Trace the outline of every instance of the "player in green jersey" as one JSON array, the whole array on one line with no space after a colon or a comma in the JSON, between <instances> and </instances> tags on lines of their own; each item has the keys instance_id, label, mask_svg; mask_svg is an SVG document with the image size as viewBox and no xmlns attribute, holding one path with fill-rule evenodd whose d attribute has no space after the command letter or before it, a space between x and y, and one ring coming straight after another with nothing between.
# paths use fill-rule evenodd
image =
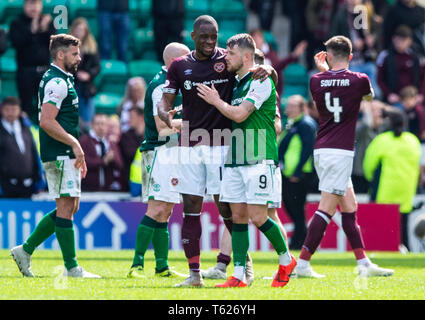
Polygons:
<instances>
[{"instance_id":1,"label":"player in green jersey","mask_svg":"<svg viewBox=\"0 0 425 320\"><path fill-rule=\"evenodd\" d=\"M189 48L182 44L173 42L167 45L163 53L164 66L149 84L146 94L144 111L146 128L145 137L140 149L142 153L142 201L148 204L147 212L140 222L137 230L134 259L128 277L133 278L144 278L144 256L148 247L152 241L156 263L155 275L162 277L171 277L179 274L171 270L168 265L169 236L168 229L168 221L175 203L180 203L180 193L170 191L167 187L170 180L169 166L165 166L168 159L173 159L170 153L174 150L169 146L174 143L169 139L176 137L176 132L168 127L158 116L157 104L161 98L168 68L175 59L190 52ZM172 113L174 113L173 126L178 129L181 125L181 96L178 96L174 102ZM175 140L174 146L178 142Z\"/></svg>"},{"instance_id":2,"label":"player in green jersey","mask_svg":"<svg viewBox=\"0 0 425 320\"><path fill-rule=\"evenodd\" d=\"M272 282L272 287L283 287L288 283L290 275L296 264L296 260L289 252L285 241L277 224L267 216L268 203L279 202L281 195L281 180L280 171L278 167L277 148L275 129L276 99L276 91L272 80L268 78L263 82L253 79L250 70L254 65L255 44L251 36L247 34L239 34L230 38L227 43L227 53L226 60L229 71L235 71L237 75L233 93L231 105L222 100L212 84L211 88L201 83L198 87L198 95L210 104L214 106L224 115L233 121L231 146L229 150L226 163L221 186L220 201L228 202L231 208L233 221L232 240L234 267L234 275L225 282L216 287L243 287L247 286L245 278L246 258L249 245L248 226L249 218L262 231L272 244L278 254L279 268Z\"/></svg>"},{"instance_id":3,"label":"player in green jersey","mask_svg":"<svg viewBox=\"0 0 425 320\"><path fill-rule=\"evenodd\" d=\"M51 36L50 47L50 52L53 62L42 78L39 88L40 151L41 158L48 182L49 193L56 201L56 208L44 216L24 244L11 249L11 254L23 275L29 277L35 276L31 270L31 256L35 249L50 236L55 233L61 250L65 266L64 276L91 278L100 278L99 276L88 272L78 265L76 257L75 240L73 225L73 215L78 211L81 192L81 179L86 176L87 170L84 154L78 140L78 123L79 119L78 106L78 98L74 85L74 75L81 60L79 47L81 42L75 37L64 34Z\"/></svg>"}]
</instances>

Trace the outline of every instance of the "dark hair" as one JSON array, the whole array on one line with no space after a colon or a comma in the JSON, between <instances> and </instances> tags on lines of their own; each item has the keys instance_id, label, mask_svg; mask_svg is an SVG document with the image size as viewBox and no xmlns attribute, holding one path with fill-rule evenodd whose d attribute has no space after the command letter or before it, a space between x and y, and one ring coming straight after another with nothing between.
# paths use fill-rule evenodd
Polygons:
<instances>
[{"instance_id":1,"label":"dark hair","mask_svg":"<svg viewBox=\"0 0 425 320\"><path fill-rule=\"evenodd\" d=\"M5 106L6 105L15 105L20 106L21 104L20 99L16 97L10 96L8 96L3 99L1 103L1 107Z\"/></svg>"},{"instance_id":2,"label":"dark hair","mask_svg":"<svg viewBox=\"0 0 425 320\"><path fill-rule=\"evenodd\" d=\"M256 64L260 65L264 64L265 58L264 53L259 49L257 48L255 49L254 60Z\"/></svg>"},{"instance_id":3,"label":"dark hair","mask_svg":"<svg viewBox=\"0 0 425 320\"><path fill-rule=\"evenodd\" d=\"M403 111L396 109L392 109L389 111L387 111L387 115L389 119L390 126L390 130L393 131L395 136L398 137L405 131L407 124L407 119L405 114Z\"/></svg>"},{"instance_id":4,"label":"dark hair","mask_svg":"<svg viewBox=\"0 0 425 320\"><path fill-rule=\"evenodd\" d=\"M71 35L67 34L60 34L56 35L52 35L50 38L50 43L49 47L51 58L55 59L58 52L58 51L63 50L63 51L67 50L70 46L80 46L81 43L79 39Z\"/></svg>"},{"instance_id":5,"label":"dark hair","mask_svg":"<svg viewBox=\"0 0 425 320\"><path fill-rule=\"evenodd\" d=\"M401 25L397 27L393 35L393 36L397 36L403 38L412 38L412 32L411 28L406 25Z\"/></svg>"},{"instance_id":6,"label":"dark hair","mask_svg":"<svg viewBox=\"0 0 425 320\"><path fill-rule=\"evenodd\" d=\"M324 43L325 46L327 51L331 51L335 57L340 58L348 59L350 55L352 52L352 45L351 41L347 37L339 35L340 36L335 36L331 38Z\"/></svg>"},{"instance_id":7,"label":"dark hair","mask_svg":"<svg viewBox=\"0 0 425 320\"><path fill-rule=\"evenodd\" d=\"M195 19L193 26L193 30L195 31L199 29L201 25L206 24L210 24L214 25L217 29L218 31L218 24L216 20L211 16L207 15L202 15Z\"/></svg>"},{"instance_id":8,"label":"dark hair","mask_svg":"<svg viewBox=\"0 0 425 320\"><path fill-rule=\"evenodd\" d=\"M237 44L239 48L243 49L247 49L253 53L251 54L254 54L256 48L255 43L251 35L250 35L246 33L240 33L242 34L237 34L228 39L227 43L227 47L231 48Z\"/></svg>"}]
</instances>

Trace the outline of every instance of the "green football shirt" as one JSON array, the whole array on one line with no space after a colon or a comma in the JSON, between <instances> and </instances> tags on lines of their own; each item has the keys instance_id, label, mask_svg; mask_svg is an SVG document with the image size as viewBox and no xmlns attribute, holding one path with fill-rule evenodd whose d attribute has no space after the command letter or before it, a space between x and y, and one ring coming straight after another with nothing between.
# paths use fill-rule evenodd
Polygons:
<instances>
[{"instance_id":1,"label":"green football shirt","mask_svg":"<svg viewBox=\"0 0 425 320\"><path fill-rule=\"evenodd\" d=\"M239 106L243 101L247 100L254 104L255 109L246 120L240 123L233 121L232 130L232 139L226 163L226 166L235 166L257 164L263 162L263 160L269 160L277 164L278 160L277 145L275 129L276 103L276 92L274 84L270 77L262 82L252 79L252 73L250 72L240 79L236 78L231 104L233 106Z\"/></svg>"},{"instance_id":2,"label":"green football shirt","mask_svg":"<svg viewBox=\"0 0 425 320\"><path fill-rule=\"evenodd\" d=\"M56 120L66 132L78 139L79 135L79 122L78 97L74 85L74 78L72 74L66 72L52 63L50 67L44 74L40 83L38 93L38 110L40 119L42 107L43 103L50 103L56 106L59 111ZM72 159L75 158L72 147L57 140L48 135L41 127L40 129L40 153L42 162L56 161L58 156L68 156Z\"/></svg>"},{"instance_id":3,"label":"green football shirt","mask_svg":"<svg viewBox=\"0 0 425 320\"><path fill-rule=\"evenodd\" d=\"M158 115L157 103L161 100L164 87L166 80L167 69L163 66L162 70L155 76L149 84L146 91L145 100L144 116L145 122L145 138L141 145L140 151L151 150L168 142L172 139L177 146L178 136L177 134L165 137L159 137L154 117ZM182 97L180 93L176 96L173 106L173 109L177 109L177 113L175 114L174 119L182 119Z\"/></svg>"}]
</instances>

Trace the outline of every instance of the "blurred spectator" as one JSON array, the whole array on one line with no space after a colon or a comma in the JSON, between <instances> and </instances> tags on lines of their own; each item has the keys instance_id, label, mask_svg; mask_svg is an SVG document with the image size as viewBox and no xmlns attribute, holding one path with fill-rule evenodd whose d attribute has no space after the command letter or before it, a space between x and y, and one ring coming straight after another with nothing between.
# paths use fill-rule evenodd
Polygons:
<instances>
[{"instance_id":1,"label":"blurred spectator","mask_svg":"<svg viewBox=\"0 0 425 320\"><path fill-rule=\"evenodd\" d=\"M143 109L136 107L134 107L129 110L130 120L129 119L130 129L122 134L119 144L123 159L122 179L124 183L123 188L124 192L128 190L129 181L130 167L135 157L136 152L139 147L144 139L145 128L144 113Z\"/></svg>"},{"instance_id":2,"label":"blurred spectator","mask_svg":"<svg viewBox=\"0 0 425 320\"><path fill-rule=\"evenodd\" d=\"M251 0L249 4L249 9L258 14L261 29L268 31L270 31L272 26L274 16L275 12L275 6L276 0L265 0L261 1L255 0Z\"/></svg>"},{"instance_id":3,"label":"blurred spectator","mask_svg":"<svg viewBox=\"0 0 425 320\"><path fill-rule=\"evenodd\" d=\"M21 102L22 109L30 118L34 123L38 123L38 113L37 106L38 86L43 74L49 68L50 60L49 46L50 42L50 36L56 33L51 15L46 14L42 14L42 7L43 5L41 0L25 0L23 8L23 13L13 20L10 26L9 34L12 45L16 49L17 69L16 78L19 95Z\"/></svg>"},{"instance_id":4,"label":"blurred spectator","mask_svg":"<svg viewBox=\"0 0 425 320\"><path fill-rule=\"evenodd\" d=\"M252 31L250 33L256 43L256 47L260 49L263 53L265 57L265 64L273 66L276 71L278 75L278 83L276 87L278 95L281 96L284 89L284 83L283 70L291 63L298 61L298 59L304 52L307 46L307 41L302 41L297 45L292 53L288 56L282 59L279 58L277 52L273 50L270 44L265 41L263 31L260 29L252 30Z\"/></svg>"},{"instance_id":5,"label":"blurred spectator","mask_svg":"<svg viewBox=\"0 0 425 320\"><path fill-rule=\"evenodd\" d=\"M411 49L412 39L412 33L409 27L402 25L397 28L392 38L392 45L389 49L382 51L379 55L377 60L378 72L378 83L382 92L382 98L392 104L394 104L400 101L400 91L407 86L413 86L417 88L420 94L422 100L425 89L425 81L424 77L425 66L423 60L419 58L417 54Z\"/></svg>"},{"instance_id":6,"label":"blurred spectator","mask_svg":"<svg viewBox=\"0 0 425 320\"><path fill-rule=\"evenodd\" d=\"M117 59L122 61L127 62L127 53L130 30L129 4L129 0L98 0L98 18L100 42L100 51L101 59L112 59L113 45L115 42L116 44Z\"/></svg>"},{"instance_id":7,"label":"blurred spectator","mask_svg":"<svg viewBox=\"0 0 425 320\"><path fill-rule=\"evenodd\" d=\"M20 103L19 99L14 97L6 97L1 105L0 140L0 183L2 191L2 197L7 198L30 198L32 194L36 193L36 182L42 179L42 176L39 164L39 158L36 145L29 127L29 122L22 117Z\"/></svg>"},{"instance_id":8,"label":"blurred spectator","mask_svg":"<svg viewBox=\"0 0 425 320\"><path fill-rule=\"evenodd\" d=\"M421 143L422 153L420 167L420 178L418 186L418 193L425 193L425 109L419 101L418 93L416 87L408 86L401 90L400 94L401 102L395 105L406 113L408 122L407 126L407 130L417 136Z\"/></svg>"},{"instance_id":9,"label":"blurred spectator","mask_svg":"<svg viewBox=\"0 0 425 320\"><path fill-rule=\"evenodd\" d=\"M316 133L316 128L311 122L306 120L303 111L307 103L303 97L299 95L289 97L285 112L288 117L288 122L285 129L282 133L278 151L279 161L283 176L282 183L282 198L284 206L294 224L295 228L290 244L291 249L296 250L300 250L303 244L306 235L305 212L304 208L307 194L307 189L313 170L312 161L313 149Z\"/></svg>"},{"instance_id":10,"label":"blurred spectator","mask_svg":"<svg viewBox=\"0 0 425 320\"><path fill-rule=\"evenodd\" d=\"M365 151L372 140L379 134L385 130L386 125L383 119L383 111L385 108L385 104L378 100L373 100L369 102L362 101L358 120L356 125L355 140L355 153L353 161L352 183L356 193L367 193L369 190L369 183L364 175L363 168L363 162Z\"/></svg>"},{"instance_id":11,"label":"blurred spectator","mask_svg":"<svg viewBox=\"0 0 425 320\"><path fill-rule=\"evenodd\" d=\"M154 23L154 31L155 49L158 61L163 61L163 51L166 45L171 42L183 42L183 38L182 34L184 27L184 0L156 0L152 2L152 12Z\"/></svg>"},{"instance_id":12,"label":"blurred spectator","mask_svg":"<svg viewBox=\"0 0 425 320\"><path fill-rule=\"evenodd\" d=\"M106 135L108 140L113 142L114 143L119 144L119 143L121 139L122 131L121 129L120 120L117 115L116 116L115 114L108 117L107 126L107 133Z\"/></svg>"},{"instance_id":13,"label":"blurred spectator","mask_svg":"<svg viewBox=\"0 0 425 320\"><path fill-rule=\"evenodd\" d=\"M364 0L364 4L368 9L369 16L368 19L370 33L374 36L376 44L376 48L379 52L383 50L383 42L380 40L383 39L383 25L384 17L386 16L388 9L390 5L387 0Z\"/></svg>"},{"instance_id":14,"label":"blurred spectator","mask_svg":"<svg viewBox=\"0 0 425 320\"><path fill-rule=\"evenodd\" d=\"M392 43L392 39L397 29L400 25L407 25L413 32L413 38L417 48L424 56L425 52L425 31L424 27L425 19L425 9L417 4L415 0L399 0L394 5L389 8L384 19L383 28L382 32L384 37L383 38L384 48L389 49Z\"/></svg>"},{"instance_id":15,"label":"blurred spectator","mask_svg":"<svg viewBox=\"0 0 425 320\"><path fill-rule=\"evenodd\" d=\"M416 88L412 86L407 86L400 91L400 97L401 101L395 105L406 113L408 121L407 127L407 131L408 131L416 135L421 142L425 142L425 111L422 105L419 101L418 92Z\"/></svg>"},{"instance_id":16,"label":"blurred spectator","mask_svg":"<svg viewBox=\"0 0 425 320\"><path fill-rule=\"evenodd\" d=\"M129 117L130 119L129 110L134 107L137 107L144 110L144 101L146 90L146 84L145 80L141 77L134 77L129 79L127 83L125 95L120 105L117 109L117 114L119 115L121 123L121 128L122 132L126 132L130 128Z\"/></svg>"},{"instance_id":17,"label":"blurred spectator","mask_svg":"<svg viewBox=\"0 0 425 320\"><path fill-rule=\"evenodd\" d=\"M123 166L122 156L117 143L107 139L108 121L108 115L98 113L94 116L89 134L85 135L80 138L80 144L85 154L85 158L88 170L86 178L82 180L82 190L87 191L117 191L121 190L121 186L118 186L115 171L121 171Z\"/></svg>"},{"instance_id":18,"label":"blurred spectator","mask_svg":"<svg viewBox=\"0 0 425 320\"><path fill-rule=\"evenodd\" d=\"M85 123L87 126L92 121L95 111L94 96L97 92L94 82L95 77L100 73L100 60L97 43L90 30L86 18L76 18L70 27L69 33L81 40L80 54L82 59L79 66L75 79L75 86L79 100L79 111L80 117Z\"/></svg>"},{"instance_id":19,"label":"blurred spectator","mask_svg":"<svg viewBox=\"0 0 425 320\"><path fill-rule=\"evenodd\" d=\"M362 4L362 0L345 0L343 5L341 5L332 20L329 36L330 37L338 35L342 35L350 39L353 45L353 57L350 63L350 70L354 72L359 72L367 74L371 82L376 97L380 97L380 91L376 80L377 72L375 61L377 54L374 36L370 34L370 30L367 28L370 24L366 21L362 20L362 16L369 11L366 6ZM361 21L364 25L359 25Z\"/></svg>"},{"instance_id":20,"label":"blurred spectator","mask_svg":"<svg viewBox=\"0 0 425 320\"><path fill-rule=\"evenodd\" d=\"M390 124L390 131L382 133L373 139L366 150L363 164L365 176L372 184L373 189L372 191L371 200L377 203L400 204L402 244L409 250L407 226L408 219L408 215L412 210L412 205L416 191L419 175L419 167L421 151L420 143L416 136L409 132L405 132L406 122L406 118L402 111L396 109L388 112Z\"/></svg>"},{"instance_id":21,"label":"blurred spectator","mask_svg":"<svg viewBox=\"0 0 425 320\"><path fill-rule=\"evenodd\" d=\"M328 38L332 18L335 14L341 1L342 0L309 0L306 9L306 21L308 33L308 47L306 55L307 67L309 71L315 68L314 61L314 55L325 48L323 44Z\"/></svg>"}]
</instances>

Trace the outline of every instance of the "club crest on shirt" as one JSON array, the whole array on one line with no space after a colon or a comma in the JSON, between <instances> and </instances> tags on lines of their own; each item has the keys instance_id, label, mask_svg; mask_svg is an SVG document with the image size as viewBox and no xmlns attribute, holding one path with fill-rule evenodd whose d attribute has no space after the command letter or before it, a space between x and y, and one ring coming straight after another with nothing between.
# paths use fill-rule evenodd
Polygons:
<instances>
[{"instance_id":1,"label":"club crest on shirt","mask_svg":"<svg viewBox=\"0 0 425 320\"><path fill-rule=\"evenodd\" d=\"M225 64L222 62L218 62L214 64L214 70L219 73L221 73L225 68Z\"/></svg>"}]
</instances>

